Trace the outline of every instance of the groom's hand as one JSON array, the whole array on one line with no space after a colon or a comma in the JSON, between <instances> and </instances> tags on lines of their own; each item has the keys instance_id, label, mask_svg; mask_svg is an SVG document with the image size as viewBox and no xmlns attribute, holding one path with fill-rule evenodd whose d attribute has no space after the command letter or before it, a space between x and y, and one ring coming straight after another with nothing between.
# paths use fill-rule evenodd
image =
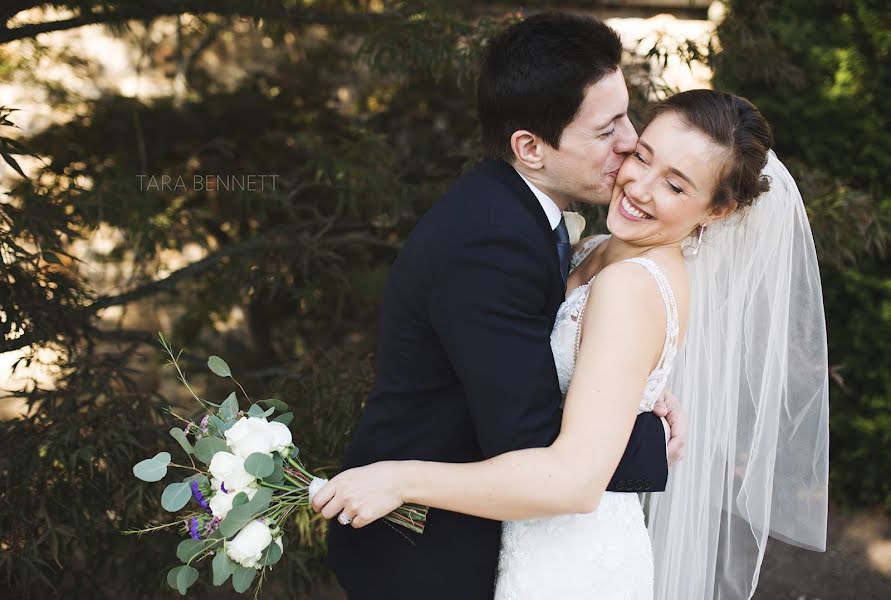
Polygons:
<instances>
[{"instance_id":1,"label":"groom's hand","mask_svg":"<svg viewBox=\"0 0 891 600\"><path fill-rule=\"evenodd\" d=\"M672 465L683 459L683 450L686 440L688 429L688 417L677 398L671 391L666 389L661 398L654 404L653 413L662 418L669 424L670 434L667 445L668 466Z\"/></svg>"}]
</instances>

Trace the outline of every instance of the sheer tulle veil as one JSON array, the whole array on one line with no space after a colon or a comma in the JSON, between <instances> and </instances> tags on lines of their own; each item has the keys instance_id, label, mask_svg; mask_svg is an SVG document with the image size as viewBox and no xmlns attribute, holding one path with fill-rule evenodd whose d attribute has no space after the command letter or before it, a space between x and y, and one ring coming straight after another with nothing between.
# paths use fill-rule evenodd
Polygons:
<instances>
[{"instance_id":1,"label":"sheer tulle veil","mask_svg":"<svg viewBox=\"0 0 891 600\"><path fill-rule=\"evenodd\" d=\"M685 458L671 469L667 491L647 497L648 527L654 550L656 597L661 600L747 599L754 593L769 536L812 550L825 550L828 470L828 365L826 331L820 279L814 243L802 199L793 177L771 150L764 172L770 179L770 188L746 211L708 228L697 256L688 260L691 290L691 304L688 329L669 386L681 400L691 419Z\"/></svg>"}]
</instances>

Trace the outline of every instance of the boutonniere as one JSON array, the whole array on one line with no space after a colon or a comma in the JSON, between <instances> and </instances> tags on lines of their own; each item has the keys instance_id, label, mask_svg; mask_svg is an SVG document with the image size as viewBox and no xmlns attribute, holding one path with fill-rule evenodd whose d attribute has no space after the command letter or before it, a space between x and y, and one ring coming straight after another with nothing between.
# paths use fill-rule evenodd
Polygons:
<instances>
[{"instance_id":1,"label":"boutonniere","mask_svg":"<svg viewBox=\"0 0 891 600\"><path fill-rule=\"evenodd\" d=\"M563 215L568 231L570 244L573 246L578 243L585 228L586 223L585 218L578 213L570 211L563 211Z\"/></svg>"}]
</instances>

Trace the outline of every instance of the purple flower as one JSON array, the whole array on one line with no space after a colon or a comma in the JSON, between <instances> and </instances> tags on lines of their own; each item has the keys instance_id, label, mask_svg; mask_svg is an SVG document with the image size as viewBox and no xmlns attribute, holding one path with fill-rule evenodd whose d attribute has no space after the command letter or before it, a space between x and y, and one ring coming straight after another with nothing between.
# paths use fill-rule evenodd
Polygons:
<instances>
[{"instance_id":1,"label":"purple flower","mask_svg":"<svg viewBox=\"0 0 891 600\"><path fill-rule=\"evenodd\" d=\"M225 487L224 482L221 482L220 485L221 491L224 493L228 493L228 492Z\"/></svg>"},{"instance_id":2,"label":"purple flower","mask_svg":"<svg viewBox=\"0 0 891 600\"><path fill-rule=\"evenodd\" d=\"M205 415L202 419L200 423L200 428L205 431L207 431L208 427L209 419L209 415Z\"/></svg>"},{"instance_id":3,"label":"purple flower","mask_svg":"<svg viewBox=\"0 0 891 600\"><path fill-rule=\"evenodd\" d=\"M191 538L196 540L199 539L198 526L198 520L196 517L192 517L190 521L190 526L189 526Z\"/></svg>"},{"instance_id":4,"label":"purple flower","mask_svg":"<svg viewBox=\"0 0 891 600\"><path fill-rule=\"evenodd\" d=\"M217 529L221 521L218 517L214 517L205 524L204 532L206 536L213 532L213 531Z\"/></svg>"},{"instance_id":5,"label":"purple flower","mask_svg":"<svg viewBox=\"0 0 891 600\"><path fill-rule=\"evenodd\" d=\"M190 484L192 495L195 500L203 510L211 514L211 510L207 501L204 496L199 489L199 485L197 480L193 479Z\"/></svg>"}]
</instances>

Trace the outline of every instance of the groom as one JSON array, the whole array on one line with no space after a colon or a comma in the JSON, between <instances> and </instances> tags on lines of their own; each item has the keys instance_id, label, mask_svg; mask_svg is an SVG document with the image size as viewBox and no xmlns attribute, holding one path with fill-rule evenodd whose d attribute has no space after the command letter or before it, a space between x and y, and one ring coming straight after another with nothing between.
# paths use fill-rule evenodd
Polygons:
<instances>
[{"instance_id":1,"label":"groom","mask_svg":"<svg viewBox=\"0 0 891 600\"><path fill-rule=\"evenodd\" d=\"M571 248L562 212L573 202L607 204L622 158L634 149L638 138L627 115L628 94L619 65L622 49L616 33L598 20L555 13L533 16L505 30L489 44L478 83L478 108L486 159L476 169L461 177L416 226L391 269L382 304L375 385L345 460L344 469L383 460L414 459L453 462L475 462L515 449L548 446L560 432L561 394L549 340L556 313L564 298ZM493 597L502 523L431 508L424 535L394 528L382 519L359 530L330 521L329 563L352 600L405 599L480 600ZM665 434L661 420L651 413L640 414L609 491L664 491L667 474Z\"/></svg>"}]
</instances>

